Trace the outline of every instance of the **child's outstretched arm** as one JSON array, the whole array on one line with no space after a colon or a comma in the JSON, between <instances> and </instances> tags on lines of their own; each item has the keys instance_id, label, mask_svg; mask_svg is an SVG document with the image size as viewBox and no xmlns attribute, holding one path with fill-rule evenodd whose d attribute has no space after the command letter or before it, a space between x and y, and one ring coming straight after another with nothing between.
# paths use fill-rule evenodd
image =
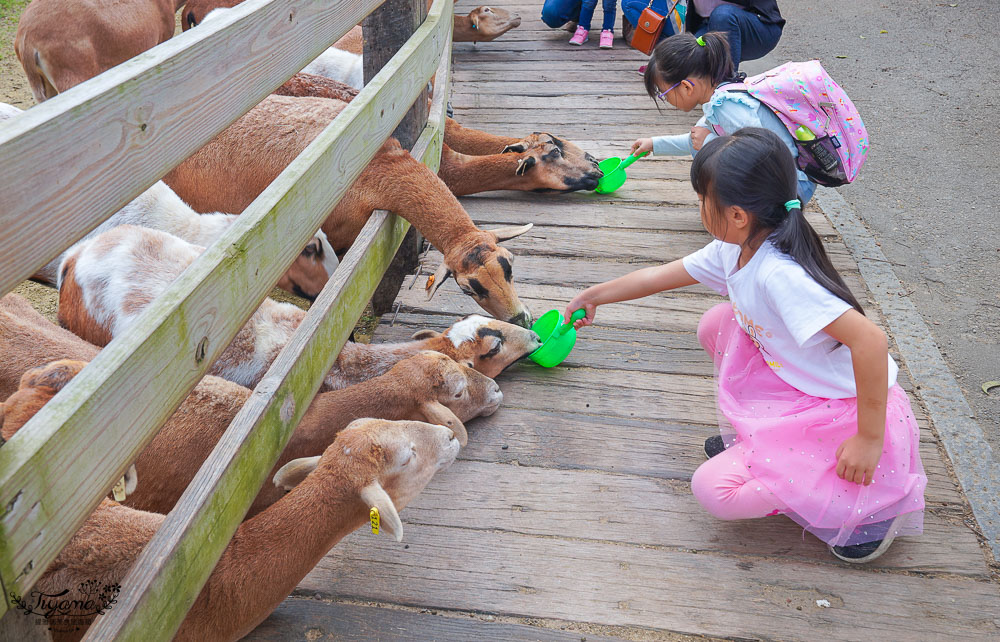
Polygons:
<instances>
[{"instance_id":1,"label":"child's outstretched arm","mask_svg":"<svg viewBox=\"0 0 1000 642\"><path fill-rule=\"evenodd\" d=\"M683 134L671 135L648 138L639 138L634 141L631 148L631 154L638 155L650 151L655 155L691 155L695 152L692 145L691 132Z\"/></svg>"},{"instance_id":2,"label":"child's outstretched arm","mask_svg":"<svg viewBox=\"0 0 1000 642\"><path fill-rule=\"evenodd\" d=\"M858 412L858 433L844 441L837 449L837 475L843 479L867 485L871 483L882 452L885 428L888 387L888 345L885 333L870 320L852 308L823 329L833 338L850 348L857 392Z\"/></svg>"},{"instance_id":3,"label":"child's outstretched arm","mask_svg":"<svg viewBox=\"0 0 1000 642\"><path fill-rule=\"evenodd\" d=\"M579 294L567 305L565 317L569 318L573 312L582 308L586 310L586 317L574 323L576 328L592 324L597 306L610 303L640 298L659 292L696 284L696 280L690 276L684 267L682 260L676 260L666 264L644 268L615 279L590 287Z\"/></svg>"}]
</instances>

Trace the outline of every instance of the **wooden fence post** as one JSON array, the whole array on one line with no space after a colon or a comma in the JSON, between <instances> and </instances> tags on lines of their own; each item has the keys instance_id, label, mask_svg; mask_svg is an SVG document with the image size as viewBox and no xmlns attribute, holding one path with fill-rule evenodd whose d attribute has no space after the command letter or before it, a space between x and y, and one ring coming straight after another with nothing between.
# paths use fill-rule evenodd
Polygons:
<instances>
[{"instance_id":1,"label":"wooden fence post","mask_svg":"<svg viewBox=\"0 0 1000 642\"><path fill-rule=\"evenodd\" d=\"M419 26L427 15L427 0L387 0L362 22L364 78L366 85L391 58ZM422 240L416 229L412 226L371 299L375 314L383 314L390 310L405 277L416 268ZM393 135L405 149L411 149L427 122L428 108L428 95L425 88L395 131Z\"/></svg>"}]
</instances>

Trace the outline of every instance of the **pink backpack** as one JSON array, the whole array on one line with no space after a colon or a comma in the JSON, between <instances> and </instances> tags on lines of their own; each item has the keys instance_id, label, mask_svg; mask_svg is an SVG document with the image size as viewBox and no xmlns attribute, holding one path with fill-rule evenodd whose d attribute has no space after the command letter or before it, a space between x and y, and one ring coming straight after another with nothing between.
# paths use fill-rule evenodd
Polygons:
<instances>
[{"instance_id":1,"label":"pink backpack","mask_svg":"<svg viewBox=\"0 0 1000 642\"><path fill-rule=\"evenodd\" d=\"M865 160L868 149L868 135L859 113L847 95L829 75L817 59L806 62L789 62L767 72L748 78L744 82L721 85L720 89L746 92L771 109L784 124L795 140L798 151L798 167L812 180L821 185L835 187L853 181ZM717 125L711 125L717 135L726 135Z\"/></svg>"}]
</instances>

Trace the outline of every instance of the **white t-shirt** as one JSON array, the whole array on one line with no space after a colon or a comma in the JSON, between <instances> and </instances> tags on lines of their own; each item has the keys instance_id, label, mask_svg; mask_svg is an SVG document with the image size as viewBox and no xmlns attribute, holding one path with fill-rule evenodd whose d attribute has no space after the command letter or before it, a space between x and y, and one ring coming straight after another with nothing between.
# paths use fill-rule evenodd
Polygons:
<instances>
[{"instance_id":1,"label":"white t-shirt","mask_svg":"<svg viewBox=\"0 0 1000 642\"><path fill-rule=\"evenodd\" d=\"M851 398L857 395L850 350L845 344L835 348L837 341L821 330L853 307L819 284L791 257L781 252L766 240L743 269L738 268L740 246L715 240L707 246L683 259L683 265L691 277L730 298L736 320L754 342L772 371L793 387L809 395L825 398ZM895 383L898 367L889 355L888 360L888 387Z\"/></svg>"}]
</instances>

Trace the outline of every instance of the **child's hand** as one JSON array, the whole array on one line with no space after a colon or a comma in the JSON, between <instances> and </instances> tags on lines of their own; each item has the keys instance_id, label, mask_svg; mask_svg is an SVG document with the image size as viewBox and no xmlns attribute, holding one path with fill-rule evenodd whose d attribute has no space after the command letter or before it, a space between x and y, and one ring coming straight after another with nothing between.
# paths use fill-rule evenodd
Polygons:
<instances>
[{"instance_id":1,"label":"child's hand","mask_svg":"<svg viewBox=\"0 0 1000 642\"><path fill-rule=\"evenodd\" d=\"M573 313L582 308L586 311L586 316L574 323L574 328L579 329L584 326L592 324L596 311L596 305L586 300L581 295L577 295L567 306L563 317L569 320Z\"/></svg>"},{"instance_id":2,"label":"child's hand","mask_svg":"<svg viewBox=\"0 0 1000 642\"><path fill-rule=\"evenodd\" d=\"M652 138L640 138L633 142L631 150L631 154L637 156L647 153L652 152L653 148L653 142Z\"/></svg>"},{"instance_id":3,"label":"child's hand","mask_svg":"<svg viewBox=\"0 0 1000 642\"><path fill-rule=\"evenodd\" d=\"M697 126L693 126L691 129L691 140L693 149L697 151L700 150L704 143L705 139L710 132L708 128Z\"/></svg>"},{"instance_id":4,"label":"child's hand","mask_svg":"<svg viewBox=\"0 0 1000 642\"><path fill-rule=\"evenodd\" d=\"M873 439L860 434L857 434L841 443L836 452L837 462L836 475L847 481L868 485L872 483L875 470L879 462L883 447L883 442L881 438Z\"/></svg>"}]
</instances>

